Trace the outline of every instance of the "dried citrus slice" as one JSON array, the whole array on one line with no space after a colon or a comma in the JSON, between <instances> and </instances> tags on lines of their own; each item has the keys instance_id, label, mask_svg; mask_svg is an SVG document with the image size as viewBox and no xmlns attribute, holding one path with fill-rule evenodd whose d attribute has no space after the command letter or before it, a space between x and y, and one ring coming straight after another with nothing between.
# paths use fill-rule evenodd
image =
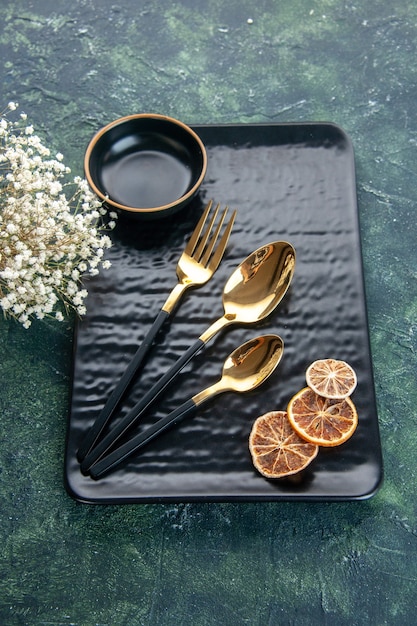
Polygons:
<instances>
[{"instance_id":1,"label":"dried citrus slice","mask_svg":"<svg viewBox=\"0 0 417 626\"><path fill-rule=\"evenodd\" d=\"M306 380L309 387L318 394L326 398L337 399L345 398L351 395L356 387L357 383L356 373L350 365L344 361L332 359L315 360L308 368L306 372Z\"/></svg>"},{"instance_id":2,"label":"dried citrus slice","mask_svg":"<svg viewBox=\"0 0 417 626\"><path fill-rule=\"evenodd\" d=\"M307 442L303 439L291 428L286 411L271 411L257 418L254 423L249 438L249 447L254 465L261 474L268 478L281 478L298 472L305 468L316 456L319 449L317 445Z\"/></svg>"},{"instance_id":3,"label":"dried citrus slice","mask_svg":"<svg viewBox=\"0 0 417 626\"><path fill-rule=\"evenodd\" d=\"M289 421L294 430L305 440L320 446L331 447L342 444L351 437L357 427L358 417L355 405L350 398L336 399L323 398L307 386L297 393L290 401L287 408Z\"/></svg>"}]
</instances>

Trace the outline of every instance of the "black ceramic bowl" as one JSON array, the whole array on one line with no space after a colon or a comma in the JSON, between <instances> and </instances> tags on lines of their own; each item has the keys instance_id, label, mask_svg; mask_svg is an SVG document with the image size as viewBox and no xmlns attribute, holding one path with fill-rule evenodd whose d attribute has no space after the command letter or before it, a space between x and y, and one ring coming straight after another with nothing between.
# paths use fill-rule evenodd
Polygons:
<instances>
[{"instance_id":1,"label":"black ceramic bowl","mask_svg":"<svg viewBox=\"0 0 417 626\"><path fill-rule=\"evenodd\" d=\"M154 218L169 215L186 205L196 194L205 176L207 165L207 157L204 145L196 133L185 124L173 118L157 114L137 114L118 119L103 127L93 138L87 148L84 163L85 175L92 189L109 207L130 215L146 218Z\"/></svg>"}]
</instances>

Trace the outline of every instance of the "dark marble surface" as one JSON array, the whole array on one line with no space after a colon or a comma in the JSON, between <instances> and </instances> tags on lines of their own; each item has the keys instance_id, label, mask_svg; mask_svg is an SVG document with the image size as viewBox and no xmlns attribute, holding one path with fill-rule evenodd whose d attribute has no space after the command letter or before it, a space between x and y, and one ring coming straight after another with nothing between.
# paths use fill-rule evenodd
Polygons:
<instances>
[{"instance_id":1,"label":"dark marble surface","mask_svg":"<svg viewBox=\"0 0 417 626\"><path fill-rule=\"evenodd\" d=\"M299 0L244 2L112 2L3 0L0 30L0 101L17 100L52 149L63 152L74 173L82 173L82 160L87 141L101 125L119 116L140 111L164 112L190 123L333 121L346 129L355 147L359 208L372 354L386 479L378 494L364 503L231 503L106 506L88 506L72 501L63 487L63 460L69 400L73 323L35 323L29 331L0 320L0 496L1 500L0 623L10 626L52 624L100 625L315 624L410 624L415 623L417 566L416 347L417 318L415 192L417 162L416 85L417 6L410 0L399 0L392 6L381 0L306 2Z\"/></svg>"}]
</instances>

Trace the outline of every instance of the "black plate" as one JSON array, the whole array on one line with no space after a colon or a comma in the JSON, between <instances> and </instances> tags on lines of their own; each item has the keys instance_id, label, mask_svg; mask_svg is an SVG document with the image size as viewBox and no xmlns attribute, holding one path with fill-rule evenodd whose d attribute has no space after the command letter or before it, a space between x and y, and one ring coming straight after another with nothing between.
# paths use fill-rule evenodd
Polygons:
<instances>
[{"instance_id":1,"label":"black plate","mask_svg":"<svg viewBox=\"0 0 417 626\"><path fill-rule=\"evenodd\" d=\"M184 212L167 222L150 225L119 221L110 255L113 267L89 283L88 314L76 329L72 399L66 450L65 476L68 492L79 501L98 503L193 501L339 500L366 499L375 493L382 481L382 462L369 342L362 270L353 151L349 139L339 127L325 123L205 126L195 128L208 150L208 171L199 195ZM225 282L240 261L259 246L280 238L292 242L298 255L293 282L283 302L268 319L253 327L234 327L218 336L185 368L174 385L144 419L141 426L149 424L219 378L224 360L232 350L251 337L270 332L279 334L285 342L284 356L277 370L260 389L244 395L229 393L214 399L199 410L197 416L171 430L98 482L81 474L75 453L84 435L176 281L175 265L206 201L211 198L239 211L226 256L214 278L205 286L187 294L168 329L159 336L145 368L125 402L124 411L137 401L141 394L223 311L221 295ZM254 470L248 448L248 437L255 418L270 410L284 410L293 394L305 386L305 370L313 360L330 357L346 360L355 368L359 382L353 396L359 415L359 425L351 440L337 448L323 449L305 472L290 480L267 480Z\"/></svg>"}]
</instances>

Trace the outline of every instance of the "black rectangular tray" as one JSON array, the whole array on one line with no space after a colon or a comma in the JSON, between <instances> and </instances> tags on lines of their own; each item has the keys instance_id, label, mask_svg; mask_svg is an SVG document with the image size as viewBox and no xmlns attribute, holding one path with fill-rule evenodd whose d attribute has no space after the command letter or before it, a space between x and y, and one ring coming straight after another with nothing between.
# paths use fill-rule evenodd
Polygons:
<instances>
[{"instance_id":1,"label":"black rectangular tray","mask_svg":"<svg viewBox=\"0 0 417 626\"><path fill-rule=\"evenodd\" d=\"M184 210L166 221L147 222L120 220L113 234L114 245L110 251L111 269L88 282L88 314L76 327L72 392L65 456L65 482L68 492L79 501L91 503L124 503L207 501L350 500L366 499L374 494L382 482L382 460L369 344L360 243L353 148L343 129L331 123L302 123L210 126L194 127L208 148L208 171L199 196ZM233 327L216 337L195 357L134 432L156 420L219 378L224 360L239 344L262 333L278 333L285 342L285 353L276 373L260 388L247 394L225 393L199 409L197 416L170 430L99 482L81 474L75 453L84 436L176 281L175 265L206 202L210 199L239 210L225 258L210 283L186 295L168 328L159 335L147 363L123 404L122 415L140 396L222 312L222 288L235 267L254 250L267 243L282 239L292 243L297 253L296 271L289 291L275 313L256 326ZM290 397L305 386L305 369L318 358L346 359L356 370L359 382L352 398L358 408L359 426L351 439L340 447L320 450L319 455L302 474L283 480L266 480L253 467L248 447L248 438L255 417L272 410L285 410Z\"/></svg>"}]
</instances>

